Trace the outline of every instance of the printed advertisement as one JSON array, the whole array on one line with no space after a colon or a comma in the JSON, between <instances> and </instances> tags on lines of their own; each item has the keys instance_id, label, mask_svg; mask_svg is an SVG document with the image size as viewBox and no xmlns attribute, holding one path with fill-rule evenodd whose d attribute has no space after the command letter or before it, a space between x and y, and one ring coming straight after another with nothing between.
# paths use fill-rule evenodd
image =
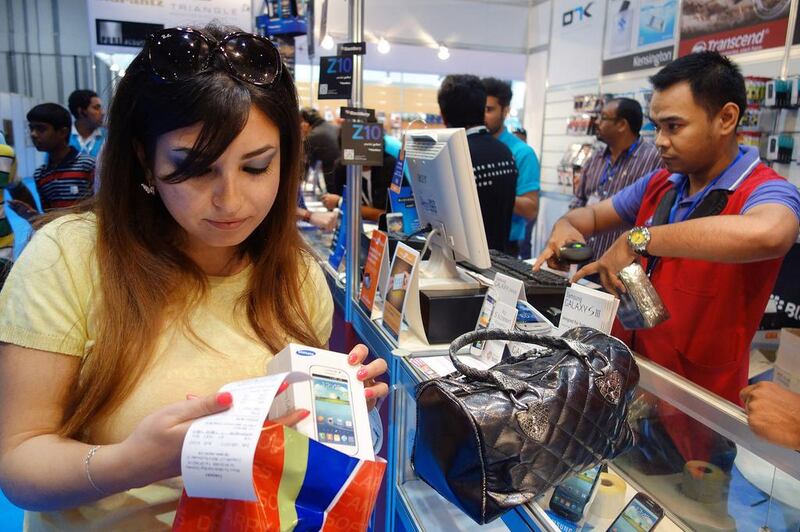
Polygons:
<instances>
[{"instance_id":1,"label":"printed advertisement","mask_svg":"<svg viewBox=\"0 0 800 532\"><path fill-rule=\"evenodd\" d=\"M381 270L384 260L384 255L386 251L387 235L381 231L375 230L373 233L368 252L366 264L362 280L362 285L360 295L360 301L368 312L372 311L374 300L381 276Z\"/></svg>"},{"instance_id":2,"label":"printed advertisement","mask_svg":"<svg viewBox=\"0 0 800 532\"><path fill-rule=\"evenodd\" d=\"M788 24L788 18L791 0L683 0L681 11L679 57L693 52L712 50L728 55L784 46Z\"/></svg>"},{"instance_id":3,"label":"printed advertisement","mask_svg":"<svg viewBox=\"0 0 800 532\"><path fill-rule=\"evenodd\" d=\"M604 45L604 58L602 70L603 75L660 67L668 63L673 59L675 30L678 7L678 0L609 0L606 21L606 37Z\"/></svg>"},{"instance_id":4,"label":"printed advertisement","mask_svg":"<svg viewBox=\"0 0 800 532\"><path fill-rule=\"evenodd\" d=\"M152 0L148 1L136 0L88 0L89 29L93 51L109 53L132 53L131 47L141 47L143 40L136 30L141 27L131 23L154 24L164 28L207 25L212 19L219 24L235 26L251 32L254 24L250 0L184 0L170 1Z\"/></svg>"},{"instance_id":5,"label":"printed advertisement","mask_svg":"<svg viewBox=\"0 0 800 532\"><path fill-rule=\"evenodd\" d=\"M383 321L384 325L395 339L399 339L402 325L403 316L405 312L406 298L420 253L400 242L395 250L395 256L390 269L389 284L385 298Z\"/></svg>"},{"instance_id":6,"label":"printed advertisement","mask_svg":"<svg viewBox=\"0 0 800 532\"><path fill-rule=\"evenodd\" d=\"M584 81L595 80L600 74L599 66L602 58L602 48L596 44L602 42L604 16L606 11L606 0L554 0L551 23L552 32L548 76L549 87Z\"/></svg>"}]
</instances>

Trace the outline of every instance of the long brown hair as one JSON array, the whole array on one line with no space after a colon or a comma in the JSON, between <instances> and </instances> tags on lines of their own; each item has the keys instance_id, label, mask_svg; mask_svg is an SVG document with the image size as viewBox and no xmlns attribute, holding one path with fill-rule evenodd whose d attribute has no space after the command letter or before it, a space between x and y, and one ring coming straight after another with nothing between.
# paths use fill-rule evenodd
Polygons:
<instances>
[{"instance_id":1,"label":"long brown hair","mask_svg":"<svg viewBox=\"0 0 800 532\"><path fill-rule=\"evenodd\" d=\"M295 216L302 150L296 89L286 69L270 88L262 88L234 79L216 57L210 70L178 82L166 83L152 75L144 50L134 60L118 86L109 110L108 135L101 157L99 194L94 203L86 208L95 211L98 225L97 254L100 276L100 287L97 340L93 348L82 360L78 385L73 387L61 433L68 436L78 435L88 424L113 412L134 388L151 361L158 336L162 332L168 315L185 313L191 305L200 300L207 287L207 277L180 248L183 232L158 197L145 194L140 186L148 180L159 135L200 122L203 128L188 158L165 181L176 183L197 176L220 156L245 125L252 105L264 113L280 130L280 181L277 197L267 217L241 245L239 252L253 264L252 275L241 301L256 336L273 352L283 347L290 338L317 347L322 341L314 336L307 309L298 296L307 277L302 241L296 228ZM235 29L210 26L201 31L217 39ZM146 165L141 162L136 147L145 153Z\"/></svg>"}]
</instances>

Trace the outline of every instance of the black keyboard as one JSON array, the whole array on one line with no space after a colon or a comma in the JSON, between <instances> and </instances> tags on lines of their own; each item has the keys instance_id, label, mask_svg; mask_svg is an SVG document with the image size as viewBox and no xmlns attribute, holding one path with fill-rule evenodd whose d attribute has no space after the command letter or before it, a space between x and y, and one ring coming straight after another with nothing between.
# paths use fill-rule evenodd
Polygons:
<instances>
[{"instance_id":1,"label":"black keyboard","mask_svg":"<svg viewBox=\"0 0 800 532\"><path fill-rule=\"evenodd\" d=\"M566 289L570 284L567 278L558 275L551 272L540 270L536 272L532 272L532 265L507 254L494 250L490 250L490 255L492 267L485 270L476 268L468 263L462 263L461 265L486 277L493 279L498 272L523 281L527 300L557 327L560 321L560 314Z\"/></svg>"},{"instance_id":2,"label":"black keyboard","mask_svg":"<svg viewBox=\"0 0 800 532\"><path fill-rule=\"evenodd\" d=\"M530 282L546 287L555 287L566 288L570 284L567 278L545 270L533 271L532 265L512 256L496 250L489 250L492 266L491 270L505 274L524 281L526 285Z\"/></svg>"}]
</instances>

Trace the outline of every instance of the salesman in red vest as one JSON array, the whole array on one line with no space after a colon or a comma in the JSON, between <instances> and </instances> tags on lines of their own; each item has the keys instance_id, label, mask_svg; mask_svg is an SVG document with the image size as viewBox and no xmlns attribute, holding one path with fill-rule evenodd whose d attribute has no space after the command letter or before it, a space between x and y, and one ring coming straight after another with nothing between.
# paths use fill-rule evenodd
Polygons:
<instances>
[{"instance_id":1,"label":"salesman in red vest","mask_svg":"<svg viewBox=\"0 0 800 532\"><path fill-rule=\"evenodd\" d=\"M597 272L604 287L612 293L625 289L617 276L619 271L639 259L672 317L652 329L632 332L614 329L635 351L738 405L739 391L747 385L750 343L761 319L784 256L797 239L800 216L799 190L760 161L757 149L737 145L736 128L746 107L745 83L737 66L716 52L701 52L677 59L651 78L654 90L649 113L658 130L655 143L667 168L644 176L606 201L569 212L555 224L549 243L533 268L545 262L557 266L557 250L570 241L583 241L591 235L623 227L630 227L599 260L582 268L572 281Z\"/></svg>"}]
</instances>

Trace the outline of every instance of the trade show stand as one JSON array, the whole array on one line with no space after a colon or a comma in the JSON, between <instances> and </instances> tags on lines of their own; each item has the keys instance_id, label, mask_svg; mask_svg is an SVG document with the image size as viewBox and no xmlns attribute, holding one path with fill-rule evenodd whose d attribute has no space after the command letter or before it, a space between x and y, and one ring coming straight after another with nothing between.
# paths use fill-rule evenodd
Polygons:
<instances>
[{"instance_id":1,"label":"trade show stand","mask_svg":"<svg viewBox=\"0 0 800 532\"><path fill-rule=\"evenodd\" d=\"M350 323L357 339L367 345L373 355L387 360L391 391L387 409L381 409L388 426L384 452L388 464L385 486L385 506L376 510L375 530L399 531L484 530L538 530L551 531L606 530L637 492L645 493L664 509L664 517L653 530L663 532L675 530L720 531L749 530L796 531L800 526L800 454L761 441L750 431L743 410L645 359L639 358L640 382L628 417L638 436L635 448L607 464L611 480L604 481L586 507L584 518L575 524L560 517L551 510L552 489L531 503L513 509L492 523L480 526L415 475L411 459L416 425L416 388L423 381L453 371L448 357L439 354L399 349L394 339L357 304ZM342 273L333 270L328 263L330 237L308 229L303 233L326 273L337 311L342 314L347 303ZM619 530L643 530L623 527Z\"/></svg>"}]
</instances>

